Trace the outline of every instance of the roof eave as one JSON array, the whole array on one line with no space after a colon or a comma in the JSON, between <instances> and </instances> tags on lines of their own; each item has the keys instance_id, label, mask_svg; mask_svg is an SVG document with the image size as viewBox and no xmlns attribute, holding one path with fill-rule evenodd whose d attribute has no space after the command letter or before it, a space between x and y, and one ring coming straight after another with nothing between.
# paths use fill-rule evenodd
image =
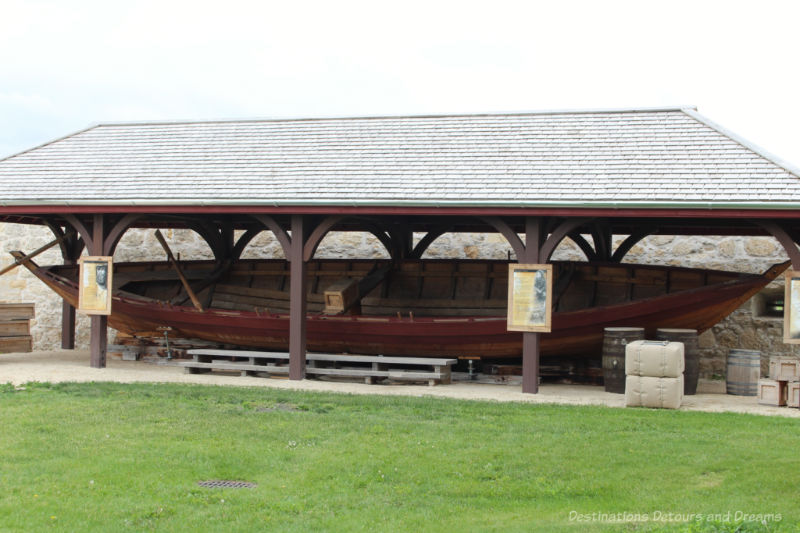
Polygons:
<instances>
[{"instance_id":1,"label":"roof eave","mask_svg":"<svg viewBox=\"0 0 800 533\"><path fill-rule=\"evenodd\" d=\"M501 200L470 201L456 200L361 200L357 201L332 199L318 200L296 199L282 199L262 201L248 199L217 201L199 201L195 199L176 199L154 200L150 199L66 201L46 200L0 200L0 207L30 207L34 213L37 207L70 207L113 206L117 207L160 208L172 206L179 207L319 207L349 207L354 208L397 207L446 208L452 207L493 208L511 208L530 209L534 208L615 209L677 209L722 210L740 209L745 210L800 210L800 202L784 201L768 202L746 201L671 201L649 200L617 201L611 200L589 201L569 201L547 200L535 201Z\"/></svg>"}]
</instances>

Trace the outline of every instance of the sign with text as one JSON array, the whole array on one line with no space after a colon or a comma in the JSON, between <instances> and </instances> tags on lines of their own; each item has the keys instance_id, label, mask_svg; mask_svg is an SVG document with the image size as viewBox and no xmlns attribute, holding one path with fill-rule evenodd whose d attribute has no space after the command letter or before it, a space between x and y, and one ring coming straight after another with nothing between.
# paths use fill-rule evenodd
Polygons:
<instances>
[{"instance_id":1,"label":"sign with text","mask_svg":"<svg viewBox=\"0 0 800 533\"><path fill-rule=\"evenodd\" d=\"M784 314L784 343L793 344L800 344L800 272L796 272L792 270L788 270L785 275Z\"/></svg>"},{"instance_id":2,"label":"sign with text","mask_svg":"<svg viewBox=\"0 0 800 533\"><path fill-rule=\"evenodd\" d=\"M553 276L552 271L552 265L544 264L509 264L508 308L507 331L537 332L550 332L552 313L551 309Z\"/></svg>"},{"instance_id":3,"label":"sign with text","mask_svg":"<svg viewBox=\"0 0 800 533\"><path fill-rule=\"evenodd\" d=\"M112 290L112 256L87 256L79 259L80 270L79 275L79 304L78 311L85 314L106 315L111 314Z\"/></svg>"}]
</instances>

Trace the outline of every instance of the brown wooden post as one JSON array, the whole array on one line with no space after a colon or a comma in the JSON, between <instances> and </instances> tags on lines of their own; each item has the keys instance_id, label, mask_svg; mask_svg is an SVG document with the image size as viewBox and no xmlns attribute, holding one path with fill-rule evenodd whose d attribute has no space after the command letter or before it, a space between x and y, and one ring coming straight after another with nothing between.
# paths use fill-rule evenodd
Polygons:
<instances>
[{"instance_id":1,"label":"brown wooden post","mask_svg":"<svg viewBox=\"0 0 800 533\"><path fill-rule=\"evenodd\" d=\"M523 369L522 392L536 394L539 388L540 332L523 332ZM539 263L541 259L540 254L540 248L542 244L542 221L535 217L526 217L526 237L524 257L517 259L521 262Z\"/></svg>"},{"instance_id":2,"label":"brown wooden post","mask_svg":"<svg viewBox=\"0 0 800 533\"><path fill-rule=\"evenodd\" d=\"M62 302L62 330L61 345L62 349L68 349L73 350L75 347L76 309L65 299ZM71 259L65 259L64 264L75 264L75 261Z\"/></svg>"},{"instance_id":3,"label":"brown wooden post","mask_svg":"<svg viewBox=\"0 0 800 533\"><path fill-rule=\"evenodd\" d=\"M304 258L304 252L306 221L302 215L291 215L291 241L289 258L290 264L290 309L289 376L291 380L301 380L305 378L306 360L306 268L307 264Z\"/></svg>"},{"instance_id":4,"label":"brown wooden post","mask_svg":"<svg viewBox=\"0 0 800 533\"><path fill-rule=\"evenodd\" d=\"M64 265L75 265L83 247L83 242L74 227L75 234L66 237L67 231L63 230L61 226L53 221L48 219L44 219L46 224L57 238L65 238L59 243ZM62 299L62 316L61 345L62 349L74 349L75 345L76 310L66 299Z\"/></svg>"},{"instance_id":5,"label":"brown wooden post","mask_svg":"<svg viewBox=\"0 0 800 533\"><path fill-rule=\"evenodd\" d=\"M540 333L536 332L523 332L523 369L522 392L525 393L537 394L539 387L539 370L540 348Z\"/></svg>"},{"instance_id":6,"label":"brown wooden post","mask_svg":"<svg viewBox=\"0 0 800 533\"><path fill-rule=\"evenodd\" d=\"M62 349L67 349L71 350L75 348L76 309L71 304L64 299L62 302L62 336L61 345Z\"/></svg>"},{"instance_id":7,"label":"brown wooden post","mask_svg":"<svg viewBox=\"0 0 800 533\"><path fill-rule=\"evenodd\" d=\"M94 368L106 368L107 338L107 315L91 315L90 321L91 329L90 345L91 355L91 359L90 366Z\"/></svg>"},{"instance_id":8,"label":"brown wooden post","mask_svg":"<svg viewBox=\"0 0 800 533\"><path fill-rule=\"evenodd\" d=\"M91 315L90 322L91 326L90 345L90 366L94 368L106 368L107 338L107 315ZM93 216L92 241L89 250L89 255L103 255L104 231L104 216L97 214Z\"/></svg>"}]
</instances>

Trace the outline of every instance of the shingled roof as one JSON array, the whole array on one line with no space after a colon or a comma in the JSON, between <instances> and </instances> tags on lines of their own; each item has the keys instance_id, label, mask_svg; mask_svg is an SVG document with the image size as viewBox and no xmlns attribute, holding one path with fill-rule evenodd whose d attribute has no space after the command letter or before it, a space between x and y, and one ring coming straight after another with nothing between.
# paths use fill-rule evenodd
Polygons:
<instances>
[{"instance_id":1,"label":"shingled roof","mask_svg":"<svg viewBox=\"0 0 800 533\"><path fill-rule=\"evenodd\" d=\"M671 109L553 112L517 114L128 124L99 125L0 161L1 205L91 205L416 206L536 207L557 206L644 206L797 208L800 204L800 178L798 172L714 124L687 107Z\"/></svg>"}]
</instances>

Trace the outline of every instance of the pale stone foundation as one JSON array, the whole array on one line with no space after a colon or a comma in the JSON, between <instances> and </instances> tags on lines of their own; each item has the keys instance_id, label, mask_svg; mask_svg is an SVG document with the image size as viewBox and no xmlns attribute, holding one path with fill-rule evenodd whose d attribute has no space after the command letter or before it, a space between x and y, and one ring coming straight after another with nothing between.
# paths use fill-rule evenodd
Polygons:
<instances>
[{"instance_id":1,"label":"pale stone foundation","mask_svg":"<svg viewBox=\"0 0 800 533\"><path fill-rule=\"evenodd\" d=\"M784 262L787 258L781 246L772 237L727 237L653 236L645 239L634 247L625 258L625 262L682 266L757 273L765 271L771 265ZM762 316L762 303L757 297L700 337L700 375L705 378L724 377L728 350L734 347L762 351L762 366L765 374L769 355L799 355L800 348L782 343L782 322L780 318ZM33 302L36 306L36 318L31 321L31 330L34 340L34 350L52 350L60 348L61 330L61 300L22 267L0 277L0 301L15 302ZM514 255L505 239L497 234L447 234L436 240L425 254L425 258L480 258L503 259ZM332 232L322 242L315 257L379 258L388 256L376 238L369 234ZM9 250L29 252L53 239L52 233L45 227L0 223L1 268L12 262ZM131 230L121 240L114 257L115 261L164 260L164 254L151 231ZM212 257L209 248L197 234L188 230L167 230L164 234L172 249L184 259L207 259ZM243 258L283 257L281 246L266 230L250 243ZM555 252L553 259L585 259L577 246L567 239ZM89 319L79 314L77 319L76 348L87 348L89 341ZM54 248L35 259L40 264L61 264L60 251ZM782 280L770 285L765 291L780 291Z\"/></svg>"}]
</instances>

